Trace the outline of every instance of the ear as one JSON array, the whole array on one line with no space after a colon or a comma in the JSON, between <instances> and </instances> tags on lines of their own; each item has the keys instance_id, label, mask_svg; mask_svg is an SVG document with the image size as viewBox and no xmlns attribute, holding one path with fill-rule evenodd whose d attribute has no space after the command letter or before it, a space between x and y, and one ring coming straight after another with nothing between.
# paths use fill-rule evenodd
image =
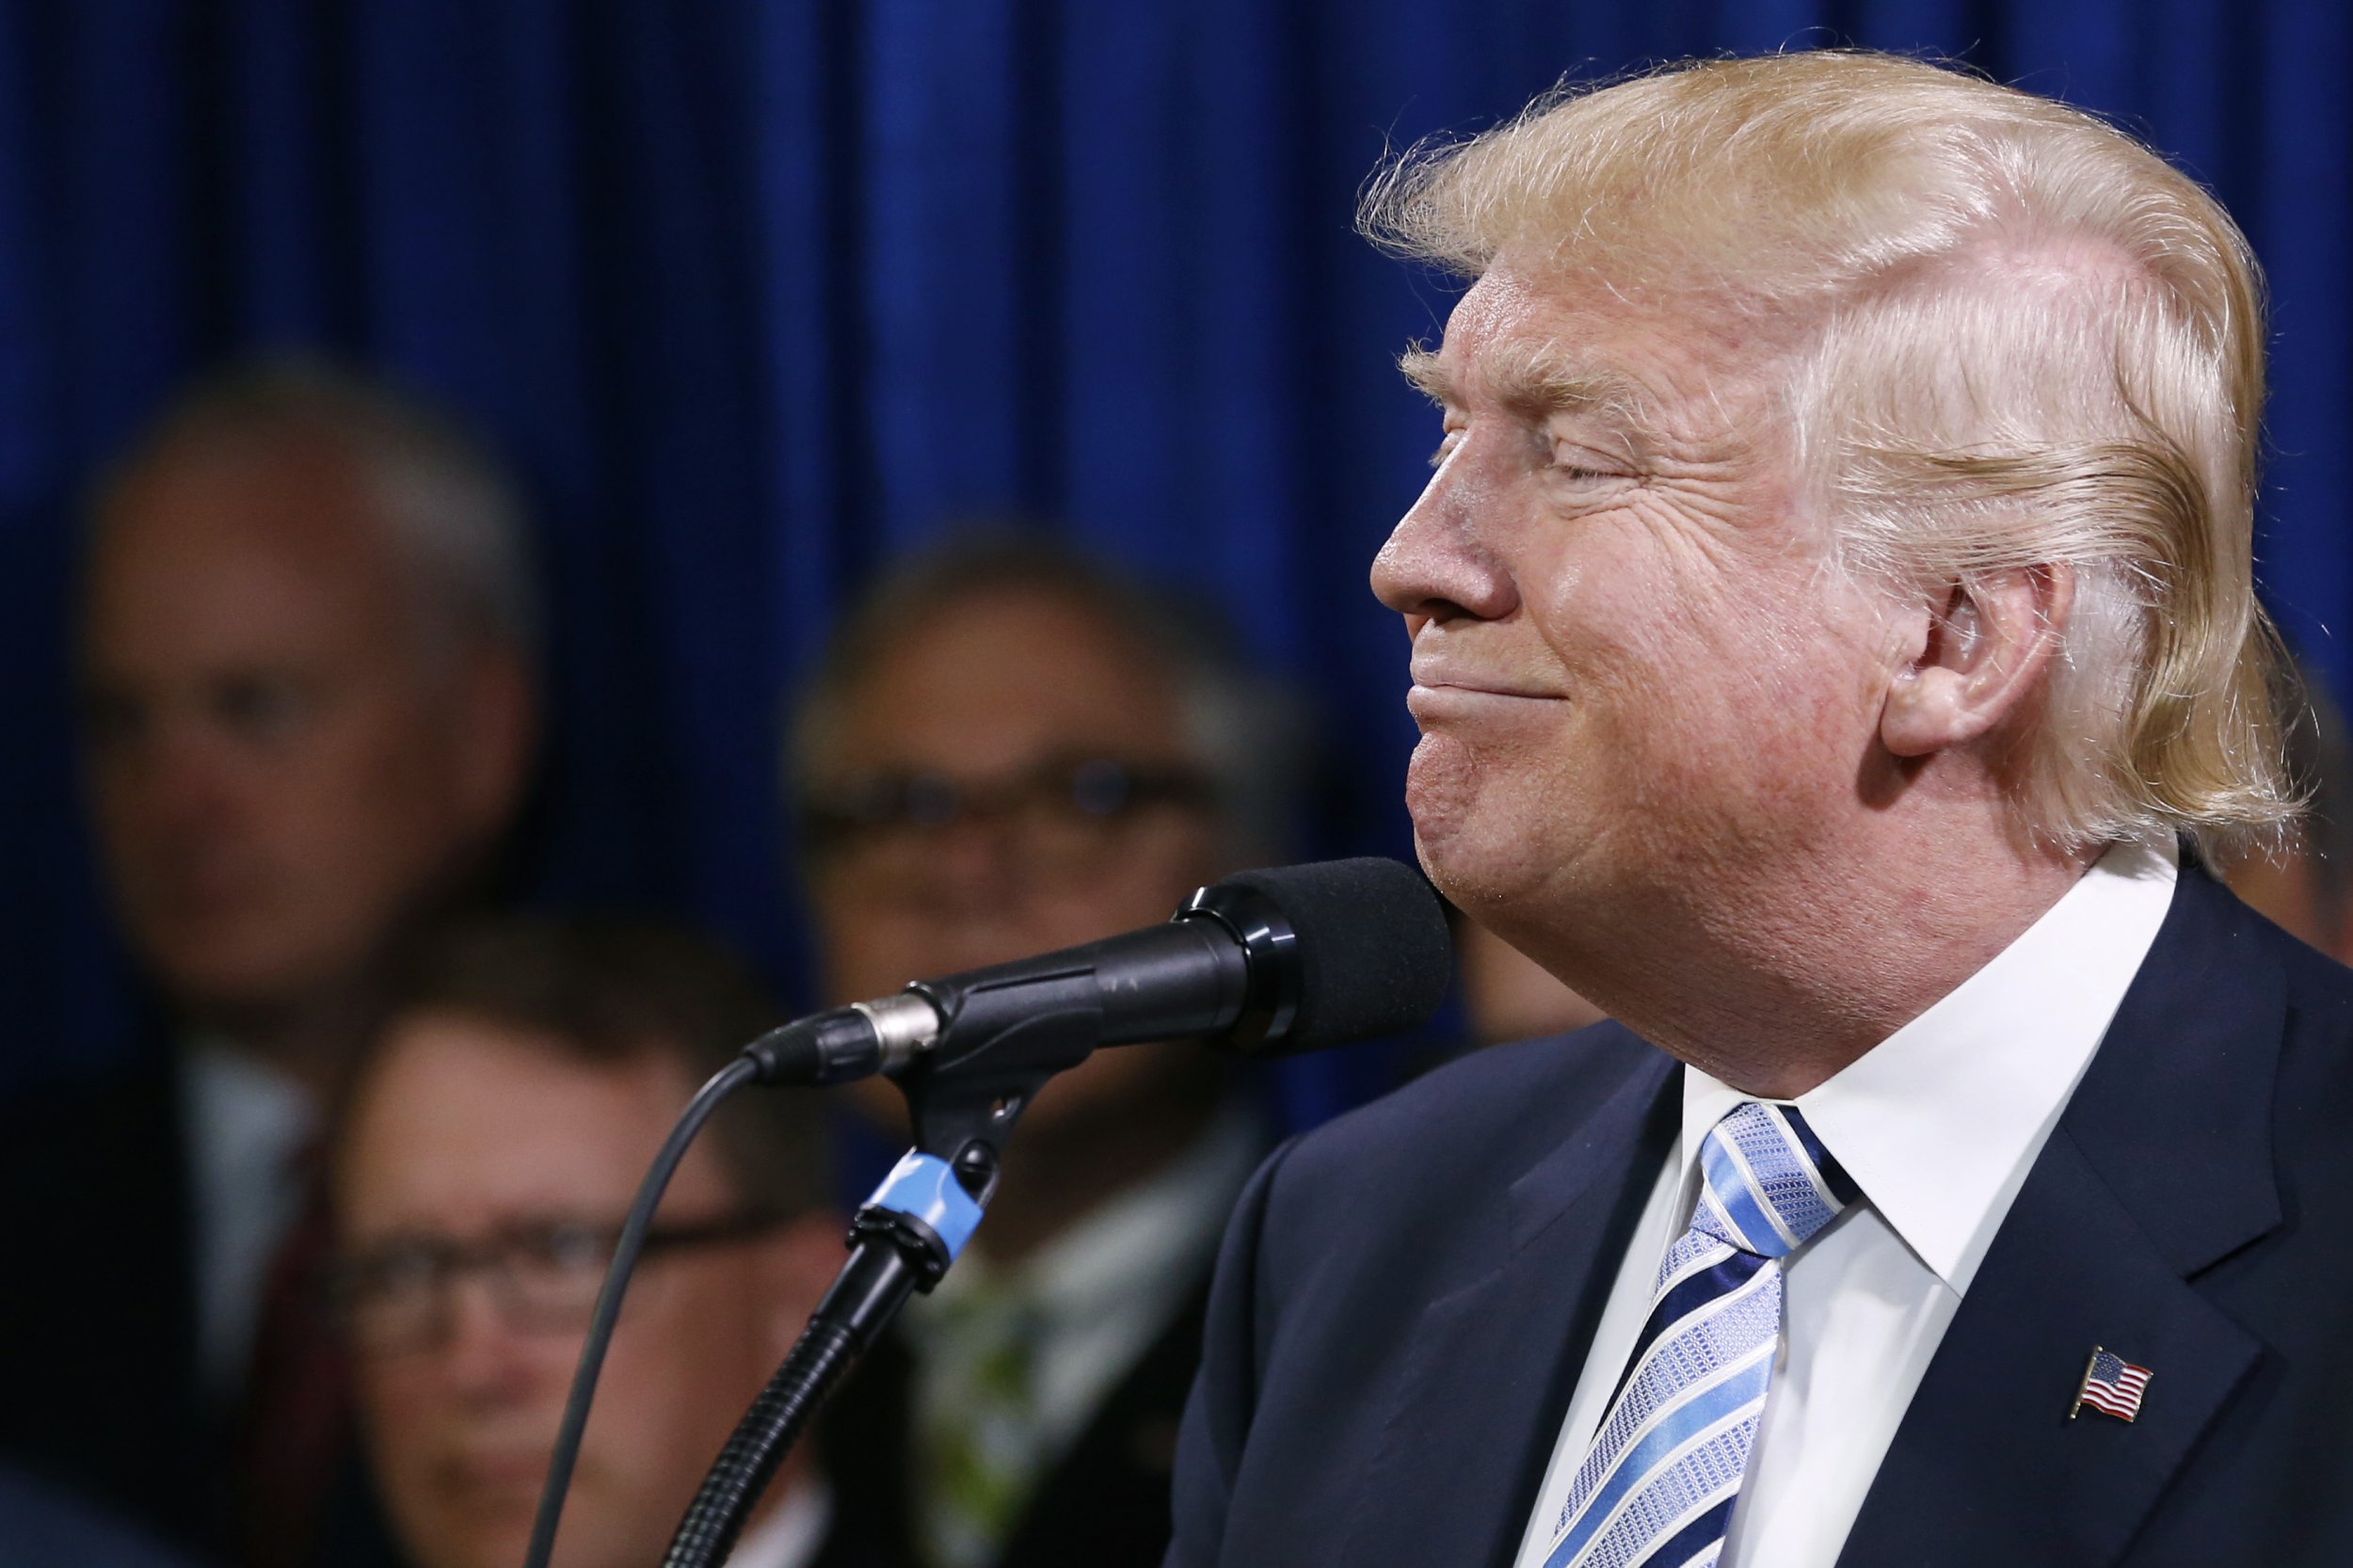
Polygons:
<instances>
[{"instance_id":1,"label":"ear","mask_svg":"<svg viewBox=\"0 0 2353 1568\"><path fill-rule=\"evenodd\" d=\"M2000 727L2033 691L2055 659L2072 604L2073 577L2065 566L2044 565L1991 573L1944 587L1942 597L1915 607L1905 619L1905 645L1883 704L1880 727L1881 742L1897 757L1922 757L1973 742Z\"/></svg>"},{"instance_id":2,"label":"ear","mask_svg":"<svg viewBox=\"0 0 2353 1568\"><path fill-rule=\"evenodd\" d=\"M473 835L486 840L502 833L516 812L536 747L538 719L534 680L523 661L504 648L484 647L469 654L456 691L458 735L456 767L459 811Z\"/></svg>"}]
</instances>

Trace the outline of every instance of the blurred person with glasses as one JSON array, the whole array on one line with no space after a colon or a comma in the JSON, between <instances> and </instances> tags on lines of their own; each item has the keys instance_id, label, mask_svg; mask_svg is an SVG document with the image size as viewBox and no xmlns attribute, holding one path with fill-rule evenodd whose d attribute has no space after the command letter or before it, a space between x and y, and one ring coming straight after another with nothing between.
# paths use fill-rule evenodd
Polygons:
<instances>
[{"instance_id":1,"label":"blurred person with glasses","mask_svg":"<svg viewBox=\"0 0 2353 1568\"><path fill-rule=\"evenodd\" d=\"M845 616L815 678L794 705L783 768L828 1003L889 994L909 981L1054 949L1165 920L1191 889L1240 867L1282 858L1303 749L1296 714L1232 655L1237 641L1216 617L1031 535L955 535L886 574ZM834 1404L838 1487L863 1513L904 1525L904 1547L929 1568L1157 1565L1167 1542L1169 1474L1215 1248L1227 1211L1263 1147L1263 1131L1217 1057L1188 1046L1107 1050L1049 1084L1024 1120L985 1223L938 1291L920 1300ZM871 1080L855 1100L888 1139L904 1141L904 1104L890 1084Z\"/></svg>"},{"instance_id":2,"label":"blurred person with glasses","mask_svg":"<svg viewBox=\"0 0 2353 1568\"><path fill-rule=\"evenodd\" d=\"M672 930L614 922L513 920L456 930L420 955L346 1104L334 1187L341 1241L328 1299L348 1344L375 1478L414 1568L509 1568L521 1559L578 1353L636 1183L696 1086L777 1016L743 968L705 941ZM822 1200L825 1156L805 1096L744 1096L723 1109L680 1170L652 1229L601 1379L556 1547L562 1568L629 1568L656 1561L726 1435L789 1350L842 1258L841 1220ZM860 1545L808 1454L791 1457L731 1560L748 1568L862 1568L886 1560Z\"/></svg>"}]
</instances>

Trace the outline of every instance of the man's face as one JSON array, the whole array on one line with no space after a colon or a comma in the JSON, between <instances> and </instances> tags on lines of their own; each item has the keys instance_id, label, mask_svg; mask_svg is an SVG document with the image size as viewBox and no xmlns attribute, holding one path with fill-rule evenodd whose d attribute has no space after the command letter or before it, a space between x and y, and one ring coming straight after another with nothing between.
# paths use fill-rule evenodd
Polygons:
<instances>
[{"instance_id":1,"label":"man's face","mask_svg":"<svg viewBox=\"0 0 2353 1568\"><path fill-rule=\"evenodd\" d=\"M565 1058L559 1044L463 1016L424 1013L400 1020L360 1092L341 1169L340 1213L346 1253L362 1259L411 1242L469 1247L575 1221L616 1231L641 1176L694 1086L662 1058L607 1069ZM831 1271L826 1258L808 1258L805 1236L767 1234L646 1255L613 1341L568 1500L555 1560L568 1568L620 1568L657 1561L708 1464L805 1321ZM443 1287L441 1334L401 1350L359 1352L360 1407L376 1475L398 1532L420 1568L508 1568L521 1560L585 1324L518 1321L498 1300L493 1280L472 1272ZM740 1200L707 1144L690 1154L668 1192L656 1228L706 1224L739 1215Z\"/></svg>"},{"instance_id":2,"label":"man's face","mask_svg":"<svg viewBox=\"0 0 2353 1568\"><path fill-rule=\"evenodd\" d=\"M92 562L82 640L86 758L95 818L117 903L133 942L179 1002L204 1012L270 1008L350 983L404 917L500 825L512 804L513 734L484 735L472 672L427 659L414 585L377 525L352 465L315 445L284 440L178 454L133 477L111 506Z\"/></svg>"},{"instance_id":3,"label":"man's face","mask_svg":"<svg viewBox=\"0 0 2353 1568\"><path fill-rule=\"evenodd\" d=\"M1375 560L1372 584L1413 637L1411 708L1423 732L1407 780L1419 853L1436 883L1468 911L1545 957L1543 934L1584 924L1621 931L1656 916L1660 901L1720 911L1760 876L1810 853L1823 814L1850 800L1879 714L1867 673L1881 659L1878 612L1829 568L1769 394L1771 346L1744 341L1728 310L1632 304L1595 280L1541 287L1499 265L1470 290L1450 317L1441 353L1418 370L1447 410L1436 474Z\"/></svg>"},{"instance_id":4,"label":"man's face","mask_svg":"<svg viewBox=\"0 0 2353 1568\"><path fill-rule=\"evenodd\" d=\"M1201 805L1161 798L1077 824L1025 825L1015 808L964 814L902 846L851 843L818 856L811 878L828 995L837 1003L893 992L910 981L1080 943L1167 919L1181 897L1220 872L1211 817ZM960 603L900 642L850 693L824 762L821 789L860 777L937 776L965 797L1010 799L1020 781L1067 777L1072 763L1114 761L1140 778L1190 773L1193 767L1175 695L1134 648L1093 616L1050 594L1011 590ZM1104 1052L1057 1082L1032 1119L1065 1117L1147 1081L1161 1052Z\"/></svg>"}]
</instances>

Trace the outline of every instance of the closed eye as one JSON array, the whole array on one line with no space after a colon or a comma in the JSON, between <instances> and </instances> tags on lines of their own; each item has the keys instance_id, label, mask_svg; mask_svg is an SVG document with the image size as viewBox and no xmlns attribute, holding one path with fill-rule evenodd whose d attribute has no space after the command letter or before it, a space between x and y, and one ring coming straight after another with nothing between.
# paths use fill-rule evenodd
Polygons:
<instances>
[{"instance_id":1,"label":"closed eye","mask_svg":"<svg viewBox=\"0 0 2353 1568\"><path fill-rule=\"evenodd\" d=\"M1635 481L1641 476L1623 459L1607 456L1584 445L1550 442L1543 464L1547 471L1565 479L1577 482Z\"/></svg>"}]
</instances>

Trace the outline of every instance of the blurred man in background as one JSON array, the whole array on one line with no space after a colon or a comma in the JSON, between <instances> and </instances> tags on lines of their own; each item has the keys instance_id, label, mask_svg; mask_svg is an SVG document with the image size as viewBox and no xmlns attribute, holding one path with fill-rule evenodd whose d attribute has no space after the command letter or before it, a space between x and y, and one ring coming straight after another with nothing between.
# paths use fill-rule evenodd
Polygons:
<instances>
[{"instance_id":1,"label":"blurred man in background","mask_svg":"<svg viewBox=\"0 0 2353 1568\"><path fill-rule=\"evenodd\" d=\"M80 673L89 806L122 926L157 1004L157 1037L122 1080L0 1110L0 1186L71 1199L25 1206L14 1263L32 1288L8 1290L0 1329L0 1448L126 1504L156 1526L257 1563L296 1563L334 1547L341 1386L306 1290L326 1242L317 1139L322 1111L373 1024L388 966L406 937L477 889L521 801L534 741L535 596L515 494L485 456L434 413L354 376L298 363L243 372L196 388L104 479L92 510L83 587Z\"/></svg>"},{"instance_id":2,"label":"blurred man in background","mask_svg":"<svg viewBox=\"0 0 2353 1568\"><path fill-rule=\"evenodd\" d=\"M909 981L1079 943L1167 919L1184 894L1227 871L1270 858L1282 839L1298 736L1273 718L1267 692L1232 664L1223 632L1048 543L985 537L953 543L900 568L851 614L797 712L786 779L800 824L828 1002L889 994ZM885 1518L911 1518L918 1559L936 1568L1157 1565L1169 1534L1168 1480L1217 1235L1262 1145L1257 1118L1234 1097L1224 1063L1197 1048L1171 1046L1104 1051L1050 1084L1025 1117L984 1224L945 1284L905 1312L898 1354L879 1353L836 1401L840 1487ZM867 1112L903 1139L905 1112L893 1087L872 1080Z\"/></svg>"},{"instance_id":3,"label":"blurred man in background","mask_svg":"<svg viewBox=\"0 0 2353 1568\"><path fill-rule=\"evenodd\" d=\"M703 941L648 926L535 920L455 931L426 952L359 1079L338 1158L336 1193L343 1245L334 1295L355 1352L361 1416L380 1492L413 1568L511 1568L521 1560L586 1326L637 1183L696 1086L776 1017L744 970ZM813 1096L788 1090L741 1096L721 1110L680 1169L655 1219L601 1377L555 1551L562 1568L643 1568L657 1561L728 1432L788 1352L844 1256L842 1221L821 1199L826 1171ZM849 1568L880 1560L860 1551L805 1450L791 1455L729 1560L741 1568Z\"/></svg>"}]
</instances>

